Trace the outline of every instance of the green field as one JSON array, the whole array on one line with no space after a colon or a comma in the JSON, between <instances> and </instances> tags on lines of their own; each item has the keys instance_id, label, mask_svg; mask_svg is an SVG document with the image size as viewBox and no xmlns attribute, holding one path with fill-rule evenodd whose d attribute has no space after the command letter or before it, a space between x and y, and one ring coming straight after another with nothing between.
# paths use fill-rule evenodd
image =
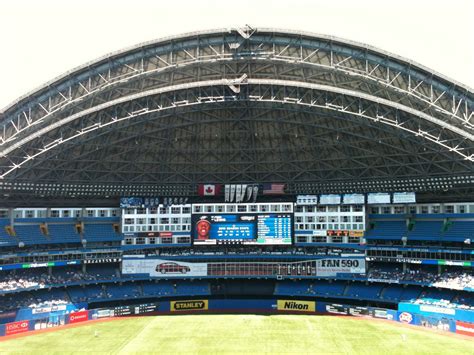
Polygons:
<instances>
[{"instance_id":1,"label":"green field","mask_svg":"<svg viewBox=\"0 0 474 355\"><path fill-rule=\"evenodd\" d=\"M131 318L94 323L6 340L0 342L0 354L16 353L21 354L64 354L82 352L118 354L137 353L195 353L204 354L227 353L300 353L414 354L474 354L474 341L421 329L410 328L386 322L326 316L286 315L261 316L257 315L195 315L191 316L166 316Z\"/></svg>"}]
</instances>

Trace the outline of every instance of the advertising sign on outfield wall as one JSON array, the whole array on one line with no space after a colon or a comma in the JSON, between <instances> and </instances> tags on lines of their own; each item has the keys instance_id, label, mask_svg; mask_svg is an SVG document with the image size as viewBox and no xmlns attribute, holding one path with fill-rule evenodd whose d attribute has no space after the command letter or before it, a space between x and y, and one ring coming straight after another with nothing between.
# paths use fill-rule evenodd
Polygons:
<instances>
[{"instance_id":1,"label":"advertising sign on outfield wall","mask_svg":"<svg viewBox=\"0 0 474 355\"><path fill-rule=\"evenodd\" d=\"M325 277L328 276L336 276L339 274L347 274L351 273L360 274L364 274L366 270L365 265L365 259L361 258L336 258L332 259L322 259L316 261L316 275Z\"/></svg>"},{"instance_id":2,"label":"advertising sign on outfield wall","mask_svg":"<svg viewBox=\"0 0 474 355\"><path fill-rule=\"evenodd\" d=\"M5 335L9 335L21 333L26 332L29 330L29 323L28 319L23 321L14 322L10 323L7 323L5 327Z\"/></svg>"},{"instance_id":3,"label":"advertising sign on outfield wall","mask_svg":"<svg viewBox=\"0 0 474 355\"><path fill-rule=\"evenodd\" d=\"M316 307L316 303L313 301L288 300L277 300L277 310L284 311L289 311L310 312L315 312Z\"/></svg>"},{"instance_id":4,"label":"advertising sign on outfield wall","mask_svg":"<svg viewBox=\"0 0 474 355\"><path fill-rule=\"evenodd\" d=\"M462 321L456 321L456 333L474 337L474 323L460 322Z\"/></svg>"},{"instance_id":5,"label":"advertising sign on outfield wall","mask_svg":"<svg viewBox=\"0 0 474 355\"><path fill-rule=\"evenodd\" d=\"M132 259L124 258L122 262L122 274L147 274L151 277L159 278L176 277L183 277L206 276L208 275L207 263L189 263L178 261L151 258L141 259Z\"/></svg>"},{"instance_id":6,"label":"advertising sign on outfield wall","mask_svg":"<svg viewBox=\"0 0 474 355\"><path fill-rule=\"evenodd\" d=\"M208 310L208 300L181 300L179 301L171 301L170 304L170 311L172 312L187 311L191 311Z\"/></svg>"},{"instance_id":7,"label":"advertising sign on outfield wall","mask_svg":"<svg viewBox=\"0 0 474 355\"><path fill-rule=\"evenodd\" d=\"M69 323L76 323L83 322L88 320L88 311L86 310L84 311L74 312L70 314L69 315Z\"/></svg>"}]
</instances>

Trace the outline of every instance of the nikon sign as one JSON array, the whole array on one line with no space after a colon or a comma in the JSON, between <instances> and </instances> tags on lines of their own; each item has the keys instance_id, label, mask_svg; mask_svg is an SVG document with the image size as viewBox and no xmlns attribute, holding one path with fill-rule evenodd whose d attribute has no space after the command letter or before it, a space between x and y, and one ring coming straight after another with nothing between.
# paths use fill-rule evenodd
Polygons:
<instances>
[{"instance_id":1,"label":"nikon sign","mask_svg":"<svg viewBox=\"0 0 474 355\"><path fill-rule=\"evenodd\" d=\"M317 304L313 301L285 300L277 300L277 310L282 311L290 311L311 312L315 312L315 304Z\"/></svg>"},{"instance_id":2,"label":"nikon sign","mask_svg":"<svg viewBox=\"0 0 474 355\"><path fill-rule=\"evenodd\" d=\"M316 261L316 275L324 277L336 276L339 274L365 274L366 270L364 258L333 258L329 259L322 259Z\"/></svg>"}]
</instances>

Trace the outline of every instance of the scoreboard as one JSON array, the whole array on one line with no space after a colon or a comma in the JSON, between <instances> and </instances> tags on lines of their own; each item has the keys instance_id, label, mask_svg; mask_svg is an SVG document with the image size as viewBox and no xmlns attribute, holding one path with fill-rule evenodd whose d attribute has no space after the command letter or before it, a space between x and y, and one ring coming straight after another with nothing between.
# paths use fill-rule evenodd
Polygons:
<instances>
[{"instance_id":1,"label":"scoreboard","mask_svg":"<svg viewBox=\"0 0 474 355\"><path fill-rule=\"evenodd\" d=\"M275 215L257 215L257 240L265 243L268 239L271 243L272 239L291 240L292 232L292 221L291 214L279 214Z\"/></svg>"},{"instance_id":2,"label":"scoreboard","mask_svg":"<svg viewBox=\"0 0 474 355\"><path fill-rule=\"evenodd\" d=\"M194 245L238 244L251 245L291 245L293 233L293 213L267 213L263 214L214 214L192 215L192 233Z\"/></svg>"}]
</instances>

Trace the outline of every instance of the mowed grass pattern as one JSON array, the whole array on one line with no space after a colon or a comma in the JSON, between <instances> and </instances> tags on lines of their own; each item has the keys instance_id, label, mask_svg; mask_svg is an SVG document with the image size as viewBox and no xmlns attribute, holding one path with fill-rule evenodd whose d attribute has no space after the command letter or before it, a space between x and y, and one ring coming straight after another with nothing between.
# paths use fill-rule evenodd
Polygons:
<instances>
[{"instance_id":1,"label":"mowed grass pattern","mask_svg":"<svg viewBox=\"0 0 474 355\"><path fill-rule=\"evenodd\" d=\"M166 316L131 318L95 323L12 339L0 341L0 354L69 354L83 352L115 354L146 353L170 354L183 353L209 354L236 353L250 353L343 354L474 354L474 341L425 330L409 328L387 322L348 318L324 316L284 315L261 316L257 315L194 315L190 316Z\"/></svg>"}]
</instances>

